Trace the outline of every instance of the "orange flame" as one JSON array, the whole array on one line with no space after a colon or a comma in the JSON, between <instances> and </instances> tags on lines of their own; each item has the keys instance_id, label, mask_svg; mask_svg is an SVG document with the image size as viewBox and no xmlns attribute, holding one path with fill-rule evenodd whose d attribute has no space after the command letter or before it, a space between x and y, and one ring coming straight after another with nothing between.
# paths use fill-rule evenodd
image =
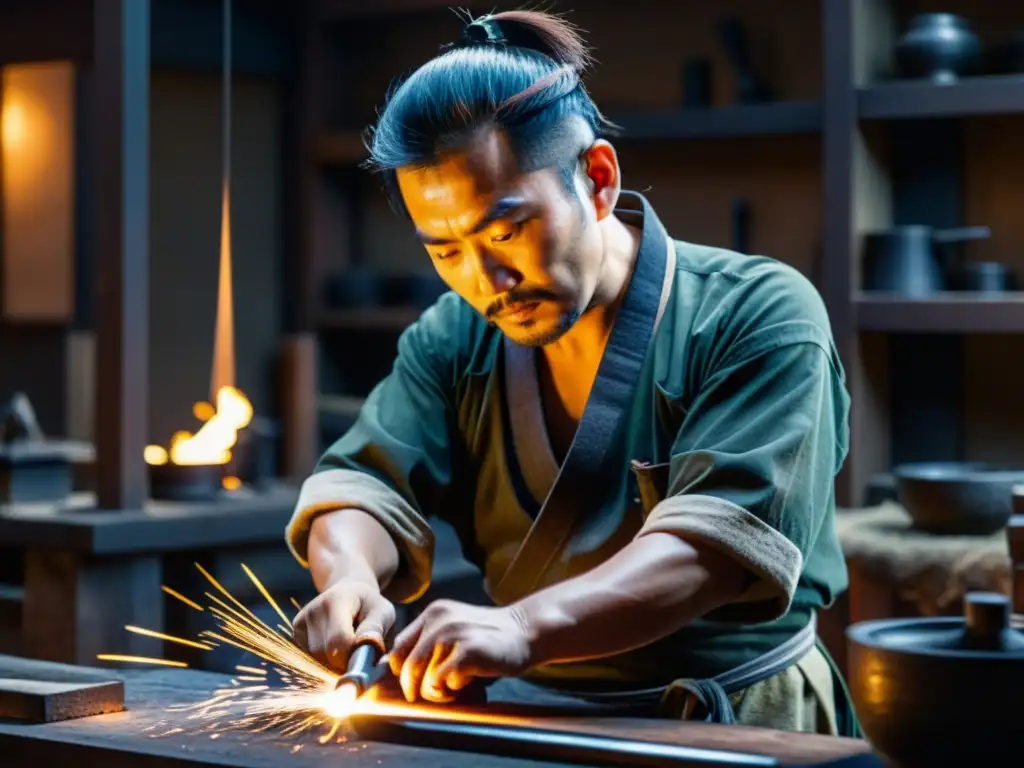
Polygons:
<instances>
[{"instance_id":1,"label":"orange flame","mask_svg":"<svg viewBox=\"0 0 1024 768\"><path fill-rule=\"evenodd\" d=\"M218 285L218 296L211 390L215 406L207 402L196 402L193 407L193 414L204 424L193 434L187 431L179 431L171 438L169 451L158 445L145 446L144 459L149 465L161 465L169 462L179 465L198 465L227 464L231 457L231 449L237 441L238 431L248 425L253 415L252 405L242 392L235 387L235 366L231 256L230 199L228 184L224 183L222 194L222 223ZM238 486L238 478L225 478L225 487Z\"/></svg>"}]
</instances>

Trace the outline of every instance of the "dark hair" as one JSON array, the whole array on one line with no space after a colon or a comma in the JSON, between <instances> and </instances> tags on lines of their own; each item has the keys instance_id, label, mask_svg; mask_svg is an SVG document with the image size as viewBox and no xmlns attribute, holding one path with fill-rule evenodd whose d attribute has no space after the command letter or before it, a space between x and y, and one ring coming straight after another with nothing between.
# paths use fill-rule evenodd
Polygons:
<instances>
[{"instance_id":1,"label":"dark hair","mask_svg":"<svg viewBox=\"0 0 1024 768\"><path fill-rule=\"evenodd\" d=\"M398 167L431 165L443 152L458 149L480 128L492 127L506 134L522 171L556 167L571 190L579 154L595 138L614 134L618 128L601 114L580 79L593 60L575 27L559 16L537 11L516 10L497 13L469 20L459 39L390 91L376 126L369 129L367 167L383 174L385 188L395 210L405 211L395 178ZM580 131L580 121L590 131Z\"/></svg>"}]
</instances>

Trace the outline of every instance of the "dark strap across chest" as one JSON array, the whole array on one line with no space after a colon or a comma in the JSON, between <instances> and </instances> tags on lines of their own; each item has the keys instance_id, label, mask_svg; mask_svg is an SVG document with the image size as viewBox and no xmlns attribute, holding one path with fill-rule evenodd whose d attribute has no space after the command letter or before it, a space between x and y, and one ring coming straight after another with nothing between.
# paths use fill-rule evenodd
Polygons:
<instances>
[{"instance_id":1,"label":"dark strap across chest","mask_svg":"<svg viewBox=\"0 0 1024 768\"><path fill-rule=\"evenodd\" d=\"M507 604L533 591L551 564L564 550L580 517L597 508L609 492L609 482L620 474L621 467L613 466L615 441L631 408L638 380L648 355L662 305L671 243L647 202L642 198L645 220L640 249L623 303L619 310L577 431L552 487L518 552L491 596L500 604ZM506 363L529 369L523 358L532 358L537 350L513 344L506 337L503 341Z\"/></svg>"}]
</instances>

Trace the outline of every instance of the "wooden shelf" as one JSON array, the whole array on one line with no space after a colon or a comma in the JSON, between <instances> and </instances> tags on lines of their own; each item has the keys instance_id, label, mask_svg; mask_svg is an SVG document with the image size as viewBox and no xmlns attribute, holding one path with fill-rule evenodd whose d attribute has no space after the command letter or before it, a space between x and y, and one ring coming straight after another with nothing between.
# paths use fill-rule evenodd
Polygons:
<instances>
[{"instance_id":1,"label":"wooden shelf","mask_svg":"<svg viewBox=\"0 0 1024 768\"><path fill-rule=\"evenodd\" d=\"M897 81L858 90L858 116L863 119L907 119L1024 113L1024 75L998 75L966 78L954 84L940 85L925 81Z\"/></svg>"},{"instance_id":2,"label":"wooden shelf","mask_svg":"<svg viewBox=\"0 0 1024 768\"><path fill-rule=\"evenodd\" d=\"M1024 333L1024 293L1013 293L996 297L986 294L959 293L938 295L935 299L915 300L862 293L855 303L858 330L897 333Z\"/></svg>"},{"instance_id":3,"label":"wooden shelf","mask_svg":"<svg viewBox=\"0 0 1024 768\"><path fill-rule=\"evenodd\" d=\"M322 330L351 330L402 331L420 317L422 310L410 307L376 308L345 310L325 310L319 314L317 326Z\"/></svg>"},{"instance_id":4,"label":"wooden shelf","mask_svg":"<svg viewBox=\"0 0 1024 768\"><path fill-rule=\"evenodd\" d=\"M609 111L607 117L623 128L622 140L667 140L702 139L819 133L822 128L822 105L815 101L785 101L772 103L701 109L646 109Z\"/></svg>"}]
</instances>

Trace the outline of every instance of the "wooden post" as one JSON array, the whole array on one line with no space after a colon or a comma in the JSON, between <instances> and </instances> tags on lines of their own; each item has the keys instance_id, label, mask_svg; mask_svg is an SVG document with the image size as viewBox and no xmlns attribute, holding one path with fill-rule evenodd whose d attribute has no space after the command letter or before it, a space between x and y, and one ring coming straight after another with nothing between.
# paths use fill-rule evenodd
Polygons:
<instances>
[{"instance_id":1,"label":"wooden post","mask_svg":"<svg viewBox=\"0 0 1024 768\"><path fill-rule=\"evenodd\" d=\"M143 456L147 433L148 367L148 176L150 0L94 0L94 109L96 260L96 390L95 423L97 504L102 509L140 509L148 496L146 467Z\"/></svg>"},{"instance_id":2,"label":"wooden post","mask_svg":"<svg viewBox=\"0 0 1024 768\"><path fill-rule=\"evenodd\" d=\"M318 431L316 402L318 386L316 322L320 301L320 275L317 269L316 206L315 191L318 173L312 151L322 120L319 100L323 91L325 45L323 29L311 3L303 3L294 31L297 44L286 118L288 131L286 163L291 204L288 214L290 238L295 247L285 250L282 267L286 294L284 298L285 327L280 359L280 407L283 437L281 475L300 483L312 470L317 457Z\"/></svg>"}]
</instances>

